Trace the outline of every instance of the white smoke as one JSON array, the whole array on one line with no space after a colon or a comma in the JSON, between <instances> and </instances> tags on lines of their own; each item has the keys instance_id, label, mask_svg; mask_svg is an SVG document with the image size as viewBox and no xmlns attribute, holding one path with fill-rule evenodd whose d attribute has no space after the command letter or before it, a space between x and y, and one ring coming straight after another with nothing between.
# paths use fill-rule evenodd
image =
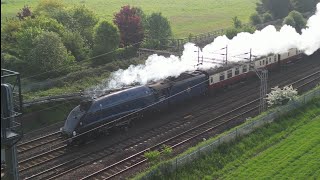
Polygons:
<instances>
[{"instance_id":1,"label":"white smoke","mask_svg":"<svg viewBox=\"0 0 320 180\"><path fill-rule=\"evenodd\" d=\"M302 34L297 33L293 27L285 25L278 32L274 26L268 26L260 31L256 31L252 34L244 32L240 33L231 40L224 36L217 37L212 43L206 46L199 52L201 57L205 57L205 61L201 68L208 68L221 65L218 63L208 63L208 61L223 62L225 59L225 51L224 47L228 46L228 61L240 61L249 56L247 55L242 55L252 49L252 53L256 56L262 56L271 53L280 53L288 51L291 48L297 48L304 51L305 54L310 55L320 48L320 3L318 3L316 14L309 18L307 24L307 28L302 30ZM90 95L96 96L107 90L115 89L134 84L146 84L147 82L160 80L170 76L177 76L185 71L191 70L195 70L198 58L198 47L191 43L187 43L184 47L183 55L180 58L172 55L168 58L154 54L154 55L149 56L145 63L137 66L131 65L128 69L124 70L121 69L115 72L102 84L93 88L88 91Z\"/></svg>"}]
</instances>

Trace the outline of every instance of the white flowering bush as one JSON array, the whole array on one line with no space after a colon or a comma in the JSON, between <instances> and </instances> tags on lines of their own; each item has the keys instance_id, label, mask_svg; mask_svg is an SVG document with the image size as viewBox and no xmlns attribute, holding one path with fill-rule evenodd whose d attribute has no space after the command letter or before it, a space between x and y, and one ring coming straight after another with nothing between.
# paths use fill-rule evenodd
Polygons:
<instances>
[{"instance_id":1,"label":"white flowering bush","mask_svg":"<svg viewBox=\"0 0 320 180\"><path fill-rule=\"evenodd\" d=\"M266 99L269 106L270 107L280 105L282 105L286 103L290 100L291 100L298 96L297 95L298 93L296 89L295 89L291 86L286 86L282 89L277 86L273 88L271 88L271 92L268 94L267 95Z\"/></svg>"}]
</instances>

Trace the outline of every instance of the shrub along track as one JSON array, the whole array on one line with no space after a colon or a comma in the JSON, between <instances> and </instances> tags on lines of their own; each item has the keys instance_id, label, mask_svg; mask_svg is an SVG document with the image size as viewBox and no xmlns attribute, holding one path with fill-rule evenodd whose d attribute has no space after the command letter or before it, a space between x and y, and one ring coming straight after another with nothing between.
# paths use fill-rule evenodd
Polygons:
<instances>
[{"instance_id":1,"label":"shrub along track","mask_svg":"<svg viewBox=\"0 0 320 180\"><path fill-rule=\"evenodd\" d=\"M172 134L178 134L185 130L182 129L189 129L197 124L199 124L210 117L229 111L242 104L256 98L258 93L256 93L259 86L256 80L255 82L251 82L246 86L236 85L237 89L234 88L218 97L211 98L210 100L204 100L204 98L200 98L199 100L194 100L187 104L194 103L185 109L181 107L177 109L177 113L168 115L167 128L165 124L161 130L161 131L157 132L157 137L152 133L148 133L139 141L133 139L138 139L135 135L130 139L125 140L123 144L113 145L114 144L109 145L109 149L117 149L108 153L101 154L100 157L91 158L92 162L105 157L108 156L108 165L127 156L126 154L131 154L146 147L150 147L158 142L160 142L169 137L172 137ZM313 58L313 62L298 62L280 73L275 72L275 74L270 77L273 85L278 84L282 81L284 81L283 74L284 72L286 77L291 77L295 80L308 74L302 69L308 69L314 72L319 64L318 61ZM94 150L97 150L99 146L94 147L89 144L90 148L82 148L82 150L74 148L70 151L74 153L66 153L66 155L58 160L54 163L51 162L44 164L42 168L34 168L27 172L22 173L22 177L26 177L37 172L40 172L49 167L59 166L60 164L58 172L72 168L77 168L73 165L61 165L61 163L71 161L80 154L86 154L85 151L93 155ZM89 171L82 171L79 177L83 177ZM80 162L84 162L79 158L73 161L76 164ZM126 149L128 150L121 153L116 153L120 149ZM240 97L246 97L236 102L232 103L233 101L238 99ZM107 164L98 164L97 166L107 166ZM48 174L54 174L53 168ZM287 84L288 81L292 81L291 79L282 84ZM155 121L160 120L159 118L154 118ZM91 169L97 169L94 165ZM115 144L119 143L121 140L117 142L115 140ZM87 170L87 165L83 168ZM171 124L172 122L176 122L176 124ZM103 147L100 142L100 148ZM229 107L231 103L233 107ZM161 119L165 119L162 115ZM42 175L38 178L46 176ZM133 142L130 145L129 141ZM73 172L72 175L77 174ZM148 120L142 120L147 122ZM135 144L133 148L131 146ZM195 112L191 114L190 112ZM181 124L186 123L185 125ZM213 102L209 102L213 100ZM162 134L158 133L162 132Z\"/></svg>"}]
</instances>

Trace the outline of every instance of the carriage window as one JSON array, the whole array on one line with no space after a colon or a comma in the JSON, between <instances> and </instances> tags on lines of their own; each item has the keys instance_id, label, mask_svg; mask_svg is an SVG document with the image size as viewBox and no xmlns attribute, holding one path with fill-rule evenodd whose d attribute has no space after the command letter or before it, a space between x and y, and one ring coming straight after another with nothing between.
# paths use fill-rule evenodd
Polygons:
<instances>
[{"instance_id":1,"label":"carriage window","mask_svg":"<svg viewBox=\"0 0 320 180\"><path fill-rule=\"evenodd\" d=\"M243 67L243 73L247 72L247 66L245 64ZM261 64L261 61L260 62Z\"/></svg>"},{"instance_id":2,"label":"carriage window","mask_svg":"<svg viewBox=\"0 0 320 180\"><path fill-rule=\"evenodd\" d=\"M274 62L278 61L277 60L277 56L275 54L274 58Z\"/></svg>"},{"instance_id":3,"label":"carriage window","mask_svg":"<svg viewBox=\"0 0 320 180\"><path fill-rule=\"evenodd\" d=\"M224 73L221 73L220 76L220 81L222 81L226 78L225 77Z\"/></svg>"},{"instance_id":4,"label":"carriage window","mask_svg":"<svg viewBox=\"0 0 320 180\"><path fill-rule=\"evenodd\" d=\"M232 76L232 70L228 70L227 73L227 78L231 78Z\"/></svg>"},{"instance_id":5,"label":"carriage window","mask_svg":"<svg viewBox=\"0 0 320 180\"><path fill-rule=\"evenodd\" d=\"M236 67L235 70L235 75L239 75L239 67Z\"/></svg>"},{"instance_id":6,"label":"carriage window","mask_svg":"<svg viewBox=\"0 0 320 180\"><path fill-rule=\"evenodd\" d=\"M213 77L210 78L210 83L213 83Z\"/></svg>"}]
</instances>

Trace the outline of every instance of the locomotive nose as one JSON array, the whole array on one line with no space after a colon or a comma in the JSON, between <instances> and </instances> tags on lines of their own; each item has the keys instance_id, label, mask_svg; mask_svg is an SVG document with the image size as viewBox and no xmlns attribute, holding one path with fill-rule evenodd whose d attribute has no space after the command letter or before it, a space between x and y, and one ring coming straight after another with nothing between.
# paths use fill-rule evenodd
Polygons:
<instances>
[{"instance_id":1,"label":"locomotive nose","mask_svg":"<svg viewBox=\"0 0 320 180\"><path fill-rule=\"evenodd\" d=\"M64 125L61 130L61 133L64 135L69 137L73 135L79 123L81 118L85 113L82 111L81 111L79 106L77 106L71 111L66 120Z\"/></svg>"}]
</instances>

